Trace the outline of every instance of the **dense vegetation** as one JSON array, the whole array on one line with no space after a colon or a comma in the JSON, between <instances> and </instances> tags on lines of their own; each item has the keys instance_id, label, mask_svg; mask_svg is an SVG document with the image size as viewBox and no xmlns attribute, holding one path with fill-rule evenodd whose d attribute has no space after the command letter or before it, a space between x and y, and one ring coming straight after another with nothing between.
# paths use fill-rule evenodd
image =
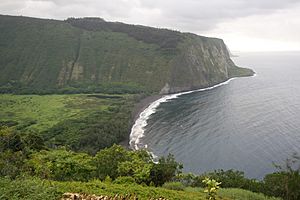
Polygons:
<instances>
[{"instance_id":1,"label":"dense vegetation","mask_svg":"<svg viewBox=\"0 0 300 200\"><path fill-rule=\"evenodd\" d=\"M250 179L245 177L243 172L239 171L231 170L223 171L225 170L218 170L211 172L205 173L197 176L192 174L180 174L174 179L181 182L185 185L193 187L203 187L206 185L201 181L207 177L221 182L221 188L237 188L246 190L251 191L257 193L262 193L268 196L274 196L289 200L295 200L300 198L300 167L293 164L300 163L299 157L294 157L291 162L288 160L285 167L278 168L278 172L267 174L264 179L260 181L255 179Z\"/></svg>"},{"instance_id":2,"label":"dense vegetation","mask_svg":"<svg viewBox=\"0 0 300 200\"><path fill-rule=\"evenodd\" d=\"M55 93L108 92L112 93L141 92L147 84L147 90L151 91L161 83L162 76L166 75L164 72L167 65L168 55L161 54L157 45L144 43L136 40L123 33L104 31L96 32L83 30L61 21L36 19L20 17L0 16L0 27L2 31L0 33L0 50L1 54L0 69L1 73L0 78L1 92L28 93ZM156 77L155 81L150 79Z\"/></svg>"},{"instance_id":3,"label":"dense vegetation","mask_svg":"<svg viewBox=\"0 0 300 200\"><path fill-rule=\"evenodd\" d=\"M0 15L0 52L1 56L0 65L0 93L33 94L47 94L96 93L126 94L124 93L159 92L167 83L170 87L165 93L206 87L224 81L233 76L246 76L254 74L250 69L238 69L230 59L227 49L223 41L219 39L202 37L197 35L162 29L112 22L107 22L98 18L69 19L64 21L7 16Z\"/></svg>"},{"instance_id":4,"label":"dense vegetation","mask_svg":"<svg viewBox=\"0 0 300 200\"><path fill-rule=\"evenodd\" d=\"M158 162L154 162L150 154L144 150L134 151L129 151L118 145L114 145L110 148L106 148L98 152L94 156L84 153L76 153L64 147L56 149L48 149L45 145L43 139L37 135L32 133L21 133L13 129L2 127L0 131L0 176L5 178L1 178L0 182L4 187L2 195L7 196L11 191L15 191L15 195L26 198L26 195L33 195L35 199L37 195L45 195L52 199L56 198L64 192L80 192L93 193L98 188L103 188L94 193L100 193L106 194L119 193L123 194L127 192L137 193L142 197L146 198L164 195L173 199L178 199L182 195L191 195L187 199L191 199L195 194L200 195L196 198L203 199L199 193L169 192L166 190L152 188L163 186L163 188L171 190L195 192L201 190L204 186L203 179L208 177L216 180L222 182L221 187L226 188L233 188L246 189L258 193L262 193L269 196L276 196L291 200L297 200L300 196L300 179L299 168L293 168L290 164L300 160L296 157L287 163L287 168L281 168L278 172L267 175L262 181L252 180L244 177L242 172L230 170L226 171L221 170L209 173L199 175L183 174L181 172L182 165L176 162L172 155L160 158ZM248 199L266 199L265 197L258 195L254 198L254 193L247 193L237 190L221 190L220 194L224 197L234 197L235 191L245 196L249 195ZM21 187L15 188L11 185L18 185L22 181L25 185ZM25 187L32 188L32 194L27 193ZM43 180L51 180L46 184L42 184ZM103 181L104 182L94 182L95 179ZM147 184L151 188L143 189ZM37 184L34 189L32 184ZM141 187L135 184L141 184Z\"/></svg>"},{"instance_id":5,"label":"dense vegetation","mask_svg":"<svg viewBox=\"0 0 300 200\"><path fill-rule=\"evenodd\" d=\"M97 178L104 181L108 176L114 180L119 177L132 177L134 182L148 184L161 185L165 182L171 180L176 174L180 172L181 166L174 159L171 155L166 158L162 158L155 164L150 154L144 150L138 151L126 151L123 147L115 145L107 149L107 148L100 151L94 156L84 153L76 153L63 147L53 150L47 149L42 138L37 135L30 133L22 134L10 128L2 128L0 131L0 150L1 154L0 169L0 175L14 178L24 173L44 179L63 181L86 181Z\"/></svg>"},{"instance_id":6,"label":"dense vegetation","mask_svg":"<svg viewBox=\"0 0 300 200\"><path fill-rule=\"evenodd\" d=\"M32 132L37 134L43 138L48 147L56 148L62 145L67 146L73 150L78 151L83 151L91 154L95 154L99 150L103 148L108 147L115 143L119 143L128 139L128 134L130 130L131 120L131 112L134 104L142 95L117 95L95 94L89 95L79 94L73 95L45 95L41 96L37 95L0 95L0 125L12 127L23 132Z\"/></svg>"},{"instance_id":7,"label":"dense vegetation","mask_svg":"<svg viewBox=\"0 0 300 200\"><path fill-rule=\"evenodd\" d=\"M172 155L160 158L157 163L154 163L150 154L144 150L136 151L127 151L123 147L115 145L100 151L94 157L85 153L76 153L67 149L62 147L55 150L47 149L41 137L31 133L21 134L10 128L2 128L0 132L0 171L1 199L38 199L42 197L48 199L58 199L65 192L74 192L104 195L135 193L142 199L147 199L151 197L158 197L162 196L172 199L204 199L205 195L202 190L196 188L192 189L186 181L186 176L181 173L182 166L176 162ZM232 190L223 190L223 196L229 199L237 192L229 192ZM249 193L248 199L268 199L260 195ZM224 181L230 183L230 179L224 179ZM163 185L165 189L159 188L155 188ZM176 181L174 185L170 181ZM103 181L95 181L95 179Z\"/></svg>"},{"instance_id":8,"label":"dense vegetation","mask_svg":"<svg viewBox=\"0 0 300 200\"><path fill-rule=\"evenodd\" d=\"M138 25L130 25L122 23L107 22L100 18L70 18L65 21L76 27L84 29L91 31L109 31L125 33L130 36L137 40L142 41L149 44L154 44L159 45L161 49L172 51L176 50L177 44L183 40L180 32L166 29L161 29L144 26Z\"/></svg>"},{"instance_id":9,"label":"dense vegetation","mask_svg":"<svg viewBox=\"0 0 300 200\"><path fill-rule=\"evenodd\" d=\"M90 194L115 196L117 194L123 195L132 194L136 194L137 198L143 200L147 200L162 197L172 200L205 200L206 198L202 188L186 188L182 191L171 190L159 187L153 187L138 185L134 183L119 184L96 180L88 182L81 182L69 181L65 182L51 181L46 181L35 178L21 178L14 180L0 178L0 199L19 200L38 200L43 199L52 200L61 199L63 193L72 191L74 192ZM220 189L220 195L223 200L280 200L276 198L267 197L261 194L252 193L252 192L239 189Z\"/></svg>"}]
</instances>

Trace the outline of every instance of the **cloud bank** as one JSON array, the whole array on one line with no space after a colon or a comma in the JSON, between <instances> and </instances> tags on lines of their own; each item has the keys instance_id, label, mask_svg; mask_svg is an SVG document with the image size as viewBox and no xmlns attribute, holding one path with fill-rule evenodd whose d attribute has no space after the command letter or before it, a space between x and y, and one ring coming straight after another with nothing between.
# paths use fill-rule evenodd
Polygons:
<instances>
[{"instance_id":1,"label":"cloud bank","mask_svg":"<svg viewBox=\"0 0 300 200\"><path fill-rule=\"evenodd\" d=\"M299 32L300 20L300 4L298 0L214 0L162 0L61 0L1 0L0 5L0 14L20 15L45 18L60 19L64 19L71 17L98 16L110 21L120 21L128 23L147 25L157 27L164 27L182 31L215 36L222 37L229 40L229 47L233 44L234 50L247 50L247 48L238 47L239 40L249 38L253 41L257 39L261 41L266 40L285 43L287 47L291 44L290 49L300 49L300 42L297 36ZM237 38L234 43L234 37Z\"/></svg>"}]
</instances>

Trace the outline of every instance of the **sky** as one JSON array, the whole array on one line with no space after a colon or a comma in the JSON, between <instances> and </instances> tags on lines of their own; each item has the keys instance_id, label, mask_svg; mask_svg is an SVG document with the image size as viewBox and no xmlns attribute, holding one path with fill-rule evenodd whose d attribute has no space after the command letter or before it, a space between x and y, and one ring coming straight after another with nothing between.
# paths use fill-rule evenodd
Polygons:
<instances>
[{"instance_id":1,"label":"sky","mask_svg":"<svg viewBox=\"0 0 300 200\"><path fill-rule=\"evenodd\" d=\"M69 17L101 17L108 21L118 21L133 24L138 24L162 28L168 28L185 32L191 32L205 36L222 38L232 52L263 51L300 51L300 0L0 0L0 14L29 16L33 17L57 19L65 19Z\"/></svg>"}]
</instances>

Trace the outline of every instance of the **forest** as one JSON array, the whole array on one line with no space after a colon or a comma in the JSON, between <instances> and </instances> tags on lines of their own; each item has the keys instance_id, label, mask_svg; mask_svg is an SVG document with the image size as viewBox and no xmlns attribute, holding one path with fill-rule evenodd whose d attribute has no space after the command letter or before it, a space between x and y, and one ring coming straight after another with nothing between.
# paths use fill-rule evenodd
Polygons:
<instances>
[{"instance_id":1,"label":"forest","mask_svg":"<svg viewBox=\"0 0 300 200\"><path fill-rule=\"evenodd\" d=\"M225 190L221 190L219 195L237 195L238 193L225 188L235 188L241 190L246 190L254 192L247 199L272 199L272 196L279 197L284 199L295 200L299 199L300 195L299 185L300 181L299 168L295 169L291 165L299 161L299 157L295 155L287 161L286 166L278 166L278 171L274 173L266 175L262 181L246 178L243 172L232 170L218 170L198 175L181 173L183 166L170 154L155 161L149 152L142 150L134 151L126 150L123 146L116 145L100 150L94 155L81 152L75 152L66 147L62 146L55 148L49 148L44 142L43 138L36 134L31 132L24 133L8 127L1 127L0 132L0 179L0 185L2 185L2 193L0 197L6 199L15 199L9 196L9 191L21 196L26 200L26 195L33 195L35 200L40 194L46 192L49 199L55 199L64 192L70 192L69 189L72 188L72 192L88 192L98 186L103 185L101 191L111 194L115 185L123 185L123 189L119 188L118 192L125 195L128 191L126 185L135 188L143 187L148 188L146 190L157 188L163 188L164 190L157 194L144 194L140 191L135 190L139 195L145 199L163 194L165 190L184 191L187 195L198 190L199 194L198 198L202 199L199 188L205 188L203 181L206 177L221 182L221 187ZM36 184L36 188L29 194L23 191L28 184ZM48 184L40 184L41 180L49 180ZM17 184L23 186L11 189L11 186ZM105 191L107 183L111 189ZM254 193L260 193L267 196L261 196ZM51 187L52 184L57 187Z\"/></svg>"}]
</instances>

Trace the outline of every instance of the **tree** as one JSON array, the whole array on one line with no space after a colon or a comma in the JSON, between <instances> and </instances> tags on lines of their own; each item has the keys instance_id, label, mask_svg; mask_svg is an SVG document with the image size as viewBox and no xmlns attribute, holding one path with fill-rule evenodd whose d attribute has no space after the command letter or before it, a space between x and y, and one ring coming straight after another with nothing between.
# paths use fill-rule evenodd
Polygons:
<instances>
[{"instance_id":1,"label":"tree","mask_svg":"<svg viewBox=\"0 0 300 200\"><path fill-rule=\"evenodd\" d=\"M184 186L188 187L192 186L191 187L195 186L195 179L197 179L197 176L191 173L181 173L177 175L176 174L175 181L177 182L181 182Z\"/></svg>"},{"instance_id":2,"label":"tree","mask_svg":"<svg viewBox=\"0 0 300 200\"><path fill-rule=\"evenodd\" d=\"M14 152L21 151L25 154L27 155L31 151L38 151L45 148L44 142L42 138L37 134L33 132L22 133L13 129L13 128L4 127L0 127L0 151L4 151L9 150Z\"/></svg>"},{"instance_id":3,"label":"tree","mask_svg":"<svg viewBox=\"0 0 300 200\"><path fill-rule=\"evenodd\" d=\"M27 151L39 151L46 148L45 147L44 141L41 136L40 137L37 133L31 132L24 134L24 136L22 138L22 142Z\"/></svg>"},{"instance_id":4,"label":"tree","mask_svg":"<svg viewBox=\"0 0 300 200\"><path fill-rule=\"evenodd\" d=\"M144 150L138 150L140 151L130 152L130 157L128 161L122 162L118 165L118 169L117 169L119 177L120 176L130 176L134 178L136 182L140 184L141 183L150 184L150 173L154 163L153 163L151 155L146 151Z\"/></svg>"},{"instance_id":5,"label":"tree","mask_svg":"<svg viewBox=\"0 0 300 200\"><path fill-rule=\"evenodd\" d=\"M103 149L96 154L93 160L93 164L95 167L95 176L103 181L107 175L108 176L110 177L114 180L118 175L118 167L121 162L123 162L128 161L130 156L128 152L122 147L118 145L113 145L112 147Z\"/></svg>"},{"instance_id":6,"label":"tree","mask_svg":"<svg viewBox=\"0 0 300 200\"><path fill-rule=\"evenodd\" d=\"M160 158L157 164L154 164L152 168L150 173L151 181L157 186L161 186L166 182L168 182L172 180L177 174L181 173L181 169L183 168L182 164L180 164L177 162L172 154L170 154L166 157L168 158L162 157Z\"/></svg>"},{"instance_id":7,"label":"tree","mask_svg":"<svg viewBox=\"0 0 300 200\"><path fill-rule=\"evenodd\" d=\"M15 178L22 173L23 169L23 166L25 158L22 152L21 151L15 152L14 152L10 150L6 150L6 151L0 153L0 176L7 176L11 178Z\"/></svg>"},{"instance_id":8,"label":"tree","mask_svg":"<svg viewBox=\"0 0 300 200\"><path fill-rule=\"evenodd\" d=\"M22 134L12 128L4 127L0 127L0 176L8 176L14 178L23 172L25 159L28 158L29 154L34 151L40 150L44 147L44 143L41 137L33 133L26 133Z\"/></svg>"},{"instance_id":9,"label":"tree","mask_svg":"<svg viewBox=\"0 0 300 200\"><path fill-rule=\"evenodd\" d=\"M92 165L92 157L87 154L83 153L76 153L69 151L64 148L60 148L62 149L48 151L44 150L38 152L31 155L29 160L26 163L26 167L27 165L29 171L33 175L38 176L41 178L56 180L63 181L69 180L80 181L86 181L90 179L95 170L95 169Z\"/></svg>"},{"instance_id":10,"label":"tree","mask_svg":"<svg viewBox=\"0 0 300 200\"><path fill-rule=\"evenodd\" d=\"M14 152L21 151L23 148L24 147L22 143L20 135L16 131L11 128L5 127L0 127L0 151L2 152L8 150L10 150Z\"/></svg>"},{"instance_id":11,"label":"tree","mask_svg":"<svg viewBox=\"0 0 300 200\"><path fill-rule=\"evenodd\" d=\"M282 197L283 199L290 200L296 200L300 199L300 157L296 154L295 153L292 157L286 160L285 166L282 166L276 165L276 168L279 169L279 172L272 173L265 176L264 181L265 189L264 193L275 196Z\"/></svg>"}]
</instances>

